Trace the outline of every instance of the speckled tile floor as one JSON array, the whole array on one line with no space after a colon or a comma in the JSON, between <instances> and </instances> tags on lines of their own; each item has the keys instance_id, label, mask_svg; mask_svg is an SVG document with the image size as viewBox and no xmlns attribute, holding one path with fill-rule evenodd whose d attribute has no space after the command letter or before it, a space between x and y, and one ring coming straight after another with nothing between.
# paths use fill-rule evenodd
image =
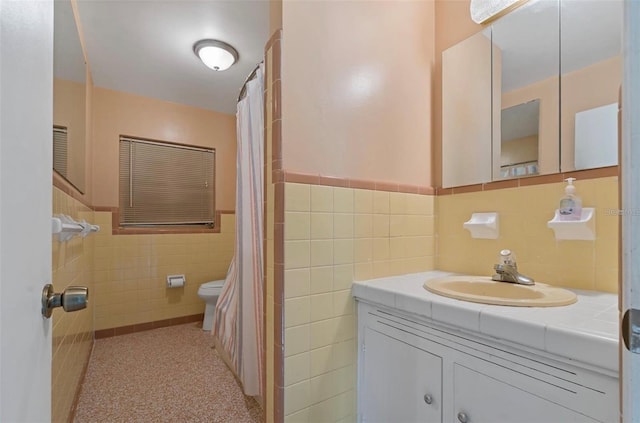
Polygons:
<instances>
[{"instance_id":1,"label":"speckled tile floor","mask_svg":"<svg viewBox=\"0 0 640 423\"><path fill-rule=\"evenodd\" d=\"M227 422L232 423L261 422L262 411L255 400L244 395L239 384L213 347L213 339L210 334L201 330L198 323L186 324L97 340L94 349L80 396L75 418L75 423L156 422Z\"/></svg>"}]
</instances>

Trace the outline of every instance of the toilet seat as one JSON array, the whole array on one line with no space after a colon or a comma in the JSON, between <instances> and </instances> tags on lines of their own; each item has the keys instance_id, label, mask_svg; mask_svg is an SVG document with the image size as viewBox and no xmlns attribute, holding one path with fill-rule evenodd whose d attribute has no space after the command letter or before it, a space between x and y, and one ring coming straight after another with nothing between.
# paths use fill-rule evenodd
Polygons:
<instances>
[{"instance_id":1,"label":"toilet seat","mask_svg":"<svg viewBox=\"0 0 640 423\"><path fill-rule=\"evenodd\" d=\"M221 291L225 281L223 280L218 280L216 281L212 281L201 284L198 291L200 295L200 293L210 295L219 295Z\"/></svg>"}]
</instances>

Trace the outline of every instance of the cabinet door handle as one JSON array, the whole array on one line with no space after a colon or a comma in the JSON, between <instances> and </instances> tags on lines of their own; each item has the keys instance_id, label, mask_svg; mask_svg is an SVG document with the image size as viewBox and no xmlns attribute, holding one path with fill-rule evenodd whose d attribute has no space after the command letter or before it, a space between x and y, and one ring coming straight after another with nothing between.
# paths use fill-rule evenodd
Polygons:
<instances>
[{"instance_id":1,"label":"cabinet door handle","mask_svg":"<svg viewBox=\"0 0 640 423\"><path fill-rule=\"evenodd\" d=\"M466 423L468 422L468 418L467 414L463 412L459 412L457 415L457 417L460 423Z\"/></svg>"},{"instance_id":2,"label":"cabinet door handle","mask_svg":"<svg viewBox=\"0 0 640 423\"><path fill-rule=\"evenodd\" d=\"M423 398L425 403L431 405L433 401L433 397L431 395L427 394L425 394Z\"/></svg>"}]
</instances>

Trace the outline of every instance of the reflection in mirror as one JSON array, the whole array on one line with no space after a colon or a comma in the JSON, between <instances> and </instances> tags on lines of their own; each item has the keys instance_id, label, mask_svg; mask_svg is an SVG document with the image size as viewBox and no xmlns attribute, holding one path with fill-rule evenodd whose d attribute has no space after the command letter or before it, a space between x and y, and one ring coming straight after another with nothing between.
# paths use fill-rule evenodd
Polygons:
<instances>
[{"instance_id":1,"label":"reflection in mirror","mask_svg":"<svg viewBox=\"0 0 640 423\"><path fill-rule=\"evenodd\" d=\"M493 180L540 174L555 173L559 171L559 58L559 5L557 0L543 0L536 2L531 2L497 20L492 26L493 60L494 78L498 78L500 90L493 100L494 119L493 136ZM538 121L537 148L537 157L529 165L504 172L502 168L502 146L509 145L510 155L520 155L518 148L532 149L533 142L510 144L502 141L502 135L505 128L501 123L501 116L511 116L511 108L524 103L537 110ZM523 152L523 157L528 155Z\"/></svg>"},{"instance_id":2,"label":"reflection in mirror","mask_svg":"<svg viewBox=\"0 0 640 423\"><path fill-rule=\"evenodd\" d=\"M540 101L536 99L522 104L503 109L501 113L501 145L500 174L501 178L519 177L538 174L538 146L539 124L539 109Z\"/></svg>"},{"instance_id":3,"label":"reflection in mirror","mask_svg":"<svg viewBox=\"0 0 640 423\"><path fill-rule=\"evenodd\" d=\"M486 29L444 51L442 55L443 74L442 79L442 187L447 187L467 185L489 182L491 178L491 133L492 129L491 116L491 100L493 88L491 66L491 28Z\"/></svg>"},{"instance_id":4,"label":"reflection in mirror","mask_svg":"<svg viewBox=\"0 0 640 423\"><path fill-rule=\"evenodd\" d=\"M61 1L54 1L54 70L53 139L53 168L80 191L84 191L85 177L85 145L86 129L85 112L86 94L85 85L86 79L85 62L78 31L70 1Z\"/></svg>"},{"instance_id":5,"label":"reflection in mirror","mask_svg":"<svg viewBox=\"0 0 640 423\"><path fill-rule=\"evenodd\" d=\"M622 77L621 43L623 20L623 0L593 1L563 0L561 8L562 29L561 40L562 61L561 78L562 129L561 136L562 155L561 168L563 172L574 170L616 165L618 161L617 146L618 141L617 110L618 92Z\"/></svg>"}]
</instances>

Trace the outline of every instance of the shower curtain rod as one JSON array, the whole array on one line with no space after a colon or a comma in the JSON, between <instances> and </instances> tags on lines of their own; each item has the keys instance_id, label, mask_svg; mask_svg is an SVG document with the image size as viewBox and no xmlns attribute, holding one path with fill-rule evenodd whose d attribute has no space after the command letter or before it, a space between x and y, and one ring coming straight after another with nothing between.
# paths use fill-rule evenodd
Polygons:
<instances>
[{"instance_id":1,"label":"shower curtain rod","mask_svg":"<svg viewBox=\"0 0 640 423\"><path fill-rule=\"evenodd\" d=\"M254 69L248 76L245 80L240 91L237 102L240 102L244 97L246 93L246 91L247 83L251 80L256 76L256 73L262 63L262 61L258 63Z\"/></svg>"}]
</instances>

